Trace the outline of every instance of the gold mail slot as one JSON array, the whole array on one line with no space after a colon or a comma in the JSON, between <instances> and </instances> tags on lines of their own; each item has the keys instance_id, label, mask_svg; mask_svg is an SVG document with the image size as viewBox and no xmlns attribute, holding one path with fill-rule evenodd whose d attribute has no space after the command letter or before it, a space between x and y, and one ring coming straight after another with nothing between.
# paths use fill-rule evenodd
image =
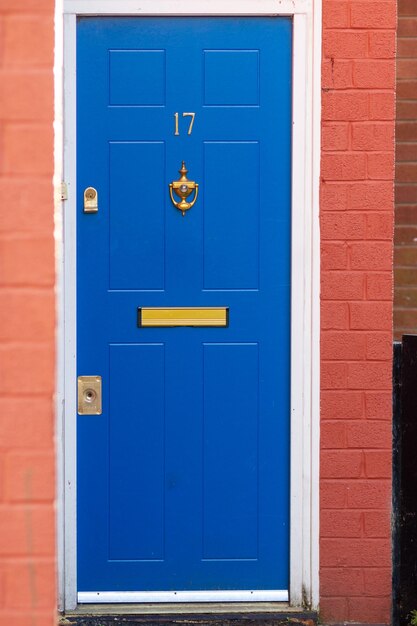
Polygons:
<instances>
[{"instance_id":1,"label":"gold mail slot","mask_svg":"<svg viewBox=\"0 0 417 626\"><path fill-rule=\"evenodd\" d=\"M207 308L191 307L171 307L167 308L151 307L138 307L138 327L179 327L183 326L200 327L227 327L229 322L229 307L211 307Z\"/></svg>"}]
</instances>

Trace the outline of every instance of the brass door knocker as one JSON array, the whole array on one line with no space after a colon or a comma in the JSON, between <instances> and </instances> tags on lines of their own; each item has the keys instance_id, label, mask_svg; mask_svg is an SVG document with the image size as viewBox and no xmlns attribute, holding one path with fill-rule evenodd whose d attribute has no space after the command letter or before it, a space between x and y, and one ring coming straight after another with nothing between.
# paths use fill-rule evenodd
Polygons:
<instances>
[{"instance_id":1,"label":"brass door knocker","mask_svg":"<svg viewBox=\"0 0 417 626\"><path fill-rule=\"evenodd\" d=\"M195 181L190 181L186 175L188 171L183 160L182 162L182 166L179 172L181 175L179 179L169 184L169 187L171 200L175 207L182 212L184 217L185 212L193 207L197 199L199 186ZM194 190L195 193L194 198L189 203L187 200ZM174 198L173 192L181 199L178 203Z\"/></svg>"}]
</instances>

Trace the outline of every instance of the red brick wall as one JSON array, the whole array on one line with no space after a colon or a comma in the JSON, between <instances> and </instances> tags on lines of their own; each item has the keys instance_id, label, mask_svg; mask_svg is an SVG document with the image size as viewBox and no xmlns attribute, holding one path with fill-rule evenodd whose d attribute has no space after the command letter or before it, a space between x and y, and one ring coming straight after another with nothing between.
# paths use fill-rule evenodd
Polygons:
<instances>
[{"instance_id":1,"label":"red brick wall","mask_svg":"<svg viewBox=\"0 0 417 626\"><path fill-rule=\"evenodd\" d=\"M398 0L398 14L397 91L396 181L395 257L395 283L394 320L395 336L398 340L404 333L417 333L417 152L417 0Z\"/></svg>"},{"instance_id":2,"label":"red brick wall","mask_svg":"<svg viewBox=\"0 0 417 626\"><path fill-rule=\"evenodd\" d=\"M0 416L0 626L51 626L56 622L55 569L54 466L53 423L54 357L54 266L52 173L53 169L53 0L0 0Z\"/></svg>"},{"instance_id":3,"label":"red brick wall","mask_svg":"<svg viewBox=\"0 0 417 626\"><path fill-rule=\"evenodd\" d=\"M322 250L321 423L321 523L320 581L322 617L326 621L348 620L366 622L390 622L391 560L390 519L391 463L392 246L393 208L395 48L396 0L323 0L323 49L321 225Z\"/></svg>"}]
</instances>

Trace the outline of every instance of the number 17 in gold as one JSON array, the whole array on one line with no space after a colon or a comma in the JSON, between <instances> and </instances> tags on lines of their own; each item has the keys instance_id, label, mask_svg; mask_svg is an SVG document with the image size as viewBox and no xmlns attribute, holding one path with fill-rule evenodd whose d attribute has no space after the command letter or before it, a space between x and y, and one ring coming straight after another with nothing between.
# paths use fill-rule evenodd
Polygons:
<instances>
[{"instance_id":1,"label":"number 17 in gold","mask_svg":"<svg viewBox=\"0 0 417 626\"><path fill-rule=\"evenodd\" d=\"M194 123L195 117L195 112L183 112L181 117L189 117L191 118L188 130L188 135L191 135ZM175 121L175 130L174 135L176 136L180 135L179 128L179 114L177 111L174 115Z\"/></svg>"}]
</instances>

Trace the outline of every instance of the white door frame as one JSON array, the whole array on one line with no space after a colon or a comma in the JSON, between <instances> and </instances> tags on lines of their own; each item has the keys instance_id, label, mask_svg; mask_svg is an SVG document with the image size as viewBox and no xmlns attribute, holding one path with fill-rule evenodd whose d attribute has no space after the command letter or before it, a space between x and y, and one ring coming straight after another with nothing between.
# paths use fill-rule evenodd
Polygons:
<instances>
[{"instance_id":1,"label":"white door frame","mask_svg":"<svg viewBox=\"0 0 417 626\"><path fill-rule=\"evenodd\" d=\"M319 590L319 342L319 210L320 126L321 0L56 0L55 110L55 146L57 293L58 307L57 429L58 505L57 509L58 541L59 603L60 610L73 610L77 604L76 571L76 250L76 37L76 15L128 15L241 16L284 15L293 17L292 242L291 349L291 455L290 542L290 605L318 608ZM198 595L171 592L144 597L121 594L119 601L169 602L259 600L283 600L284 597L263 597L246 592L248 598L226 593ZM67 184L67 199L61 200L61 180ZM101 601L97 596L88 601Z\"/></svg>"}]
</instances>

